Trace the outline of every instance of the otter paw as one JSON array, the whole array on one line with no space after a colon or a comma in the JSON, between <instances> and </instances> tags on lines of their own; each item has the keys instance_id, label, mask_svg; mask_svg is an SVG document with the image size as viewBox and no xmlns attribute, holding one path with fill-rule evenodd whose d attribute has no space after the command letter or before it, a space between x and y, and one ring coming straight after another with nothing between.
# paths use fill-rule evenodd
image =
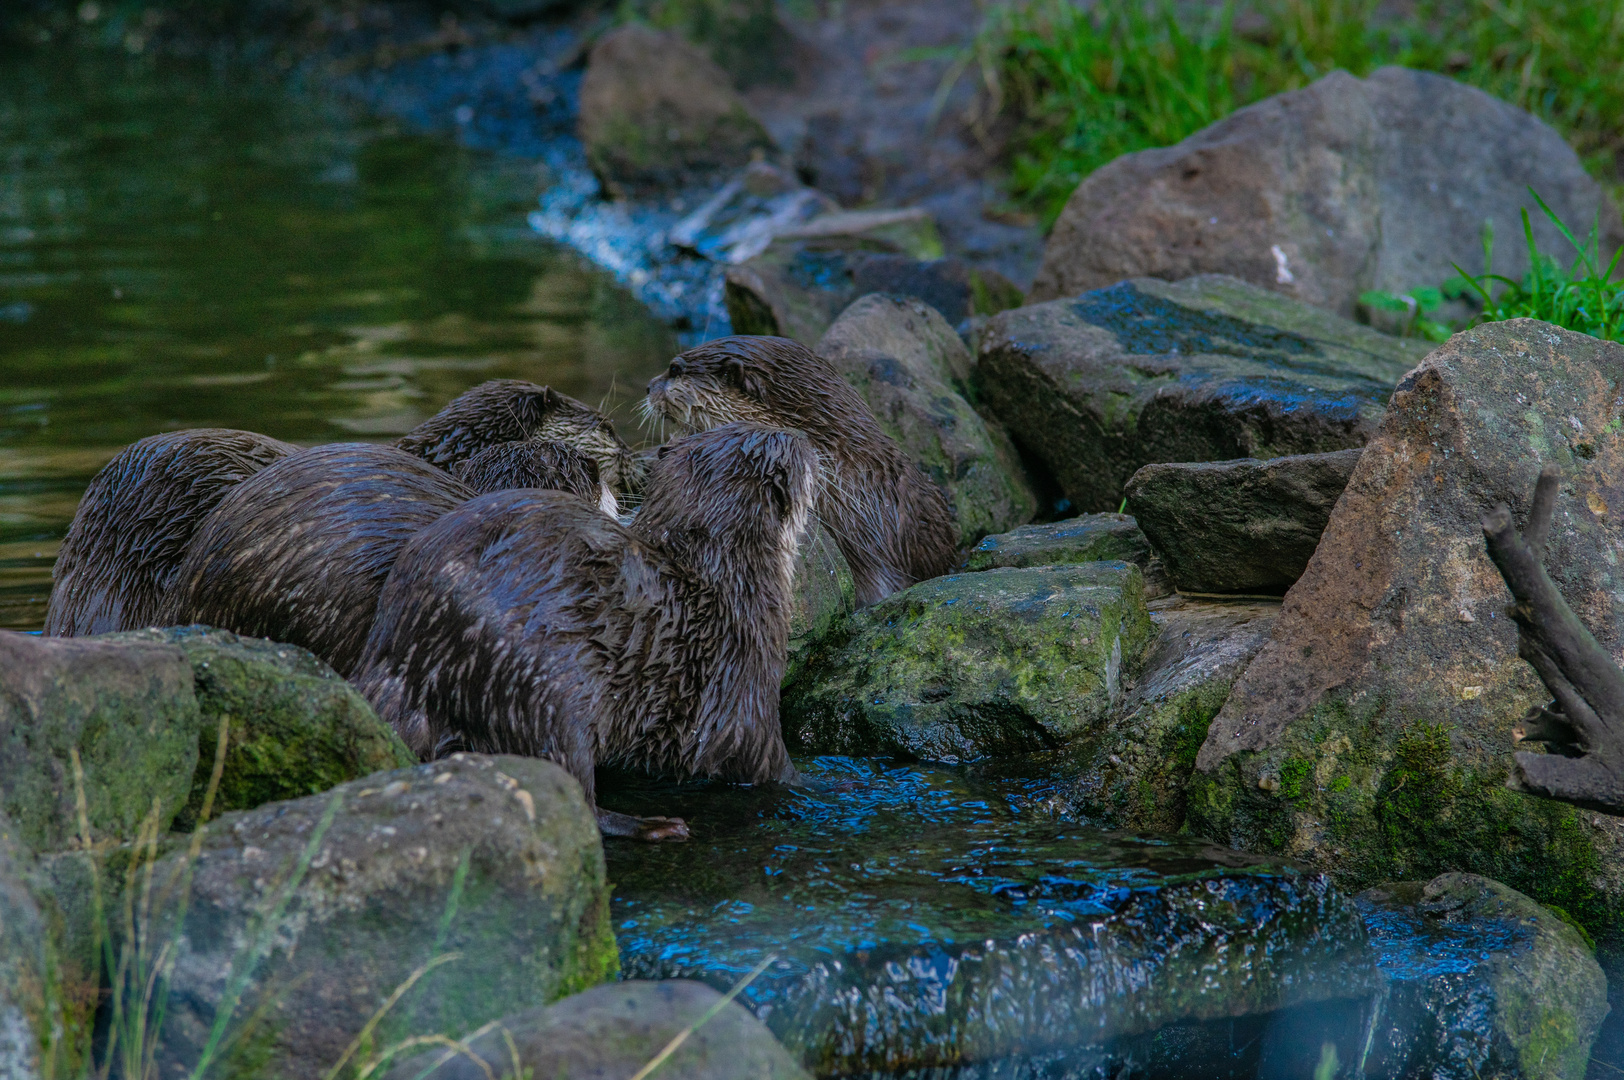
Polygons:
<instances>
[{"instance_id":1,"label":"otter paw","mask_svg":"<svg viewBox=\"0 0 1624 1080\"><path fill-rule=\"evenodd\" d=\"M640 817L599 809L596 816L602 834L606 836L617 836L649 841L686 841L691 837L688 827L683 819L670 817Z\"/></svg>"}]
</instances>

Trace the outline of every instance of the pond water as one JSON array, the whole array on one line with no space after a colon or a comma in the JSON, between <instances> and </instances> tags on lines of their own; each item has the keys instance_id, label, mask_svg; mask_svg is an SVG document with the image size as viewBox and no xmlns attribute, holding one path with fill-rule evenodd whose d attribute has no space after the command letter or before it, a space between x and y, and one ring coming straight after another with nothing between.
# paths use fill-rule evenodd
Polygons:
<instances>
[{"instance_id":1,"label":"pond water","mask_svg":"<svg viewBox=\"0 0 1624 1080\"><path fill-rule=\"evenodd\" d=\"M638 434L626 408L675 351L674 336L605 274L534 233L525 220L549 178L533 161L483 154L402 130L328 98L270 85L250 72L63 49L7 56L0 65L0 628L37 629L43 624L51 564L85 484L120 447L158 431L205 426L243 427L302 444L389 438L412 427L461 391L488 378L513 377L548 384L590 403L612 406L626 438Z\"/></svg>"}]
</instances>

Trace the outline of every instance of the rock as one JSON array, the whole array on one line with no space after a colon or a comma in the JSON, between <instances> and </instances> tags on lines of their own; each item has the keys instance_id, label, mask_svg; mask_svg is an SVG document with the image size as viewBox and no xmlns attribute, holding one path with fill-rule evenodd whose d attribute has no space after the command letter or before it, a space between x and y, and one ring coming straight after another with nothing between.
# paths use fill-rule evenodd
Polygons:
<instances>
[{"instance_id":1,"label":"rock","mask_svg":"<svg viewBox=\"0 0 1624 1080\"><path fill-rule=\"evenodd\" d=\"M1289 455L1264 461L1245 459L1224 462L1150 464L1136 471L1125 488L1128 506L1146 533L1176 587L1182 592L1283 594L1301 575L1318 544L1332 510L1363 452L1354 449L1322 454Z\"/></svg>"},{"instance_id":2,"label":"rock","mask_svg":"<svg viewBox=\"0 0 1624 1080\"><path fill-rule=\"evenodd\" d=\"M843 618L856 610L856 589L850 568L836 543L821 524L815 524L801 541L791 600L791 621L784 680L785 686L796 677L806 658Z\"/></svg>"},{"instance_id":3,"label":"rock","mask_svg":"<svg viewBox=\"0 0 1624 1080\"><path fill-rule=\"evenodd\" d=\"M970 545L989 533L999 533L1032 518L1038 503L1007 433L997 422L984 419L966 399L973 358L948 321L932 306L920 300L873 293L852 303L825 333L814 351L825 358L858 390L883 428L944 492L958 524L960 546Z\"/></svg>"},{"instance_id":4,"label":"rock","mask_svg":"<svg viewBox=\"0 0 1624 1080\"><path fill-rule=\"evenodd\" d=\"M1519 211L1528 208L1539 247L1565 262L1573 253L1527 193L1531 185L1580 237L1601 214L1604 253L1623 240L1616 211L1559 134L1534 117L1473 88L1438 75L1387 66L1363 81L1338 70L1307 87L1242 109L1173 146L1127 154L1098 170L1076 189L1053 229L1031 296L1046 301L1141 276L1174 279L1209 273L1228 274L1351 318L1362 292L1373 289L1402 293L1420 286L1436 287L1455 274L1453 262L1476 273L1482 269L1481 231L1486 217L1495 223L1497 272L1520 277L1528 263Z\"/></svg>"},{"instance_id":5,"label":"rock","mask_svg":"<svg viewBox=\"0 0 1624 1080\"><path fill-rule=\"evenodd\" d=\"M1171 284L1151 279L1127 281L1076 297L1015 309L993 317L981 333L977 375L982 404L1007 425L1017 444L1051 473L1068 499L1083 511L1119 509L1125 482L1139 467L1163 461L1215 461L1325 452L1358 447L1372 434L1394 385L1426 353L1428 346L1387 336L1232 278L1204 275Z\"/></svg>"},{"instance_id":6,"label":"rock","mask_svg":"<svg viewBox=\"0 0 1624 1080\"><path fill-rule=\"evenodd\" d=\"M887 212L853 212L817 218L793 231L777 232L777 239L759 255L726 271L725 298L734 332L790 337L812 349L841 312L866 293L884 293L921 300L937 309L955 328L974 315L995 313L1021 304L1021 291L994 270L974 267L955 257L942 257L932 228L926 237L902 234L908 222L900 219L887 224ZM839 220L852 219L857 225L870 218L881 224L842 234L834 231ZM929 218L920 214L916 225L929 225Z\"/></svg>"},{"instance_id":7,"label":"rock","mask_svg":"<svg viewBox=\"0 0 1624 1080\"><path fill-rule=\"evenodd\" d=\"M1536 1080L1579 1080L1584 1077L1592 1042L1607 1011L1607 981L1582 936L1553 911L1500 883L1473 874L1449 873L1425 882L1387 883L1360 894L1357 899L1386 984L1381 1005L1384 1019L1365 1062L1366 1075L1524 1077Z\"/></svg>"},{"instance_id":8,"label":"rock","mask_svg":"<svg viewBox=\"0 0 1624 1080\"><path fill-rule=\"evenodd\" d=\"M1007 533L986 536L968 552L964 568L970 572L1002 567L1066 565L1102 561L1120 561L1138 564L1144 577L1147 600L1167 595L1173 591L1158 558L1133 517L1118 513L1097 513L1041 524L1023 525Z\"/></svg>"},{"instance_id":9,"label":"rock","mask_svg":"<svg viewBox=\"0 0 1624 1080\"><path fill-rule=\"evenodd\" d=\"M96 838L130 839L155 806L161 832L187 800L197 763L199 713L190 666L182 650L162 643L115 643L96 638L43 638L0 630L0 806L25 846L40 852L62 850L80 837L73 754L79 754L89 828Z\"/></svg>"},{"instance_id":10,"label":"rock","mask_svg":"<svg viewBox=\"0 0 1624 1080\"><path fill-rule=\"evenodd\" d=\"M1124 683L1135 672L1154 633L1144 604L1142 576L1135 566L1112 562L1056 567L1002 568L923 581L851 616L809 656L799 676L785 689L781 718L791 751L861 755L898 754L931 761L970 762L1052 748L1103 718L1121 697Z\"/></svg>"},{"instance_id":11,"label":"rock","mask_svg":"<svg viewBox=\"0 0 1624 1080\"><path fill-rule=\"evenodd\" d=\"M1459 333L1401 382L1379 431L1366 448L1306 570L1288 593L1270 640L1237 682L1200 751L1190 797L1190 825L1203 834L1241 847L1287 852L1335 869L1343 881L1360 887L1457 870L1483 874L1572 913L1597 935L1624 926L1624 823L1505 789L1513 749L1511 729L1529 706L1549 700L1532 668L1518 657L1507 589L1487 556L1479 517L1503 499L1522 520L1541 465L1556 461L1565 472L1546 560L1555 583L1605 648L1617 658L1624 649L1624 598L1618 565L1624 468L1616 389L1624 379L1624 347L1529 320L1512 320Z\"/></svg>"},{"instance_id":12,"label":"rock","mask_svg":"<svg viewBox=\"0 0 1624 1080\"><path fill-rule=\"evenodd\" d=\"M514 1063L537 1078L566 1077L570 1080L625 1080L657 1056L677 1033L701 1020L723 995L702 983L684 980L647 981L635 980L602 985L551 1005L503 1018L500 1029L468 1041L469 1048L490 1068L490 1073L461 1055L435 1050L397 1065L387 1074L388 1080L486 1080L488 1075L519 1075ZM757 1019L737 1003L727 1003L707 1020L657 1069L666 1080L807 1080L805 1072Z\"/></svg>"},{"instance_id":13,"label":"rock","mask_svg":"<svg viewBox=\"0 0 1624 1080\"><path fill-rule=\"evenodd\" d=\"M619 196L687 186L719 171L738 168L772 145L767 133L732 86L730 78L705 53L680 38L634 22L604 33L593 47L581 86L580 130L590 164L612 194Z\"/></svg>"},{"instance_id":14,"label":"rock","mask_svg":"<svg viewBox=\"0 0 1624 1080\"><path fill-rule=\"evenodd\" d=\"M557 765L536 759L458 754L442 761L350 782L324 794L226 815L209 825L191 873L189 903L164 883L180 880L187 853L183 842L154 863L152 915L137 927L152 949L168 942L174 964L158 1046L157 1076L203 1069L203 1051L220 1008L230 1018L213 1072L263 1076L324 1076L392 994L420 974L378 1024L370 1045L380 1049L410 1035L468 1032L489 1021L590 987L614 974L617 965L598 828L577 783ZM46 869L65 918L83 918L87 855L55 855ZM224 1001L234 977L243 980L235 1009ZM104 889L116 890L124 873L101 874ZM425 973L422 966L445 955L456 957ZM123 902L115 890L106 901L113 911ZM89 934L83 925L71 928L80 942Z\"/></svg>"},{"instance_id":15,"label":"rock","mask_svg":"<svg viewBox=\"0 0 1624 1080\"><path fill-rule=\"evenodd\" d=\"M51 938L46 923L28 887L32 857L11 823L0 813L0 1075L10 1080L37 1080L42 1077L77 1075L79 1063L71 1059L68 1022L88 1018L63 1017L60 984ZM82 1038L88 1034L88 1025L79 1025L75 1033Z\"/></svg>"},{"instance_id":16,"label":"rock","mask_svg":"<svg viewBox=\"0 0 1624 1080\"><path fill-rule=\"evenodd\" d=\"M798 790L648 784L640 794L616 793L638 813L689 813L694 837L686 845L607 844L624 973L633 978L693 978L724 990L770 954L778 958L739 996L816 1076L1025 1075L1122 1075L1145 1056L1117 1041L1241 1018L1258 1023L1294 1006L1322 1012L1368 1000L1373 974L1356 908L1324 875L1173 836L1143 841L1015 811L1006 790L981 782L974 771L843 758L800 759L807 786ZM1214 1075L1184 1054L1162 1076Z\"/></svg>"},{"instance_id":17,"label":"rock","mask_svg":"<svg viewBox=\"0 0 1624 1080\"><path fill-rule=\"evenodd\" d=\"M417 760L390 726L379 719L364 698L325 663L305 649L200 626L112 634L103 640L166 643L178 647L190 662L200 714L198 762L188 800L174 827L190 830L200 810L215 760L218 727L222 716L231 718L227 755L214 806L215 813L256 807L266 803L319 793L346 781L415 764Z\"/></svg>"}]
</instances>

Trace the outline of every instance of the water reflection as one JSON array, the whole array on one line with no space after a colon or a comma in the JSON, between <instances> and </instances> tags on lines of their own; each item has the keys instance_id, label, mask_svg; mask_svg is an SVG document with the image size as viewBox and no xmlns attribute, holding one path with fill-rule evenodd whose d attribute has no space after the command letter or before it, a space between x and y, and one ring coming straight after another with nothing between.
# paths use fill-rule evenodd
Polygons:
<instances>
[{"instance_id":1,"label":"water reflection","mask_svg":"<svg viewBox=\"0 0 1624 1080\"><path fill-rule=\"evenodd\" d=\"M547 383L593 404L611 398L628 438L635 433L624 406L674 352L674 338L606 276L533 235L523 217L548 179L533 162L485 157L438 141L405 135L332 102L257 84L249 73L66 51L39 51L0 63L0 627L32 629L42 624L51 561L85 483L118 448L153 432L193 426L242 427L300 443L385 438L408 429L463 389L490 377L517 377Z\"/></svg>"}]
</instances>

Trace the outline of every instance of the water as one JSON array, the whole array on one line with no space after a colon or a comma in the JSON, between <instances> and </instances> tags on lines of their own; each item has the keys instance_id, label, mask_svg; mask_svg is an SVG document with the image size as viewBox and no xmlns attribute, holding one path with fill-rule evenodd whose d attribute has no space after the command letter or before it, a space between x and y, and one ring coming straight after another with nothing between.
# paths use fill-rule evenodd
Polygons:
<instances>
[{"instance_id":1,"label":"water","mask_svg":"<svg viewBox=\"0 0 1624 1080\"><path fill-rule=\"evenodd\" d=\"M488 378L515 377L546 383L593 404L609 399L625 436L637 434L626 407L676 350L673 335L608 275L536 234L525 219L551 178L534 160L487 154L402 129L329 99L258 81L253 73L63 49L8 56L0 64L0 628L37 629L43 621L52 561L86 482L120 447L154 432L194 426L244 427L298 443L385 439L408 429L466 388Z\"/></svg>"}]
</instances>

